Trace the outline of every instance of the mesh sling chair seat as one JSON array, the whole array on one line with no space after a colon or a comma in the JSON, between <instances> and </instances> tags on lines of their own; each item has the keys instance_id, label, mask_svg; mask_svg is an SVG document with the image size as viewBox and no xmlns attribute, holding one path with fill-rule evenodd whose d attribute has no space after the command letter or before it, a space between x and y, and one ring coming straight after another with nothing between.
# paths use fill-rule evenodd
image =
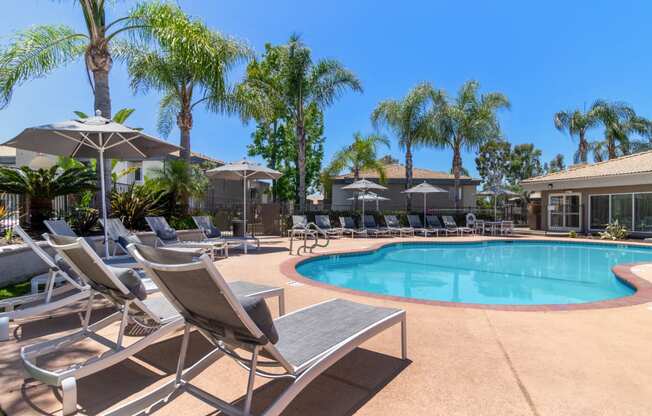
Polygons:
<instances>
[{"instance_id":1,"label":"mesh sling chair seat","mask_svg":"<svg viewBox=\"0 0 652 416\"><path fill-rule=\"evenodd\" d=\"M342 237L343 232L343 228L338 228L332 227L329 216L327 215L315 215L315 224L325 233L330 237L338 237L336 238Z\"/></svg>"},{"instance_id":2,"label":"mesh sling chair seat","mask_svg":"<svg viewBox=\"0 0 652 416\"><path fill-rule=\"evenodd\" d=\"M442 216L442 219L444 223L444 225L447 229L456 230L457 233L461 235L466 233L471 234L475 233L473 229L465 226L458 226L453 217L451 216Z\"/></svg>"},{"instance_id":3,"label":"mesh sling chair seat","mask_svg":"<svg viewBox=\"0 0 652 416\"><path fill-rule=\"evenodd\" d=\"M214 250L220 250L226 256L228 256L228 246L223 240L215 241L203 241L205 236L199 229L197 235L199 241L184 241L180 240L175 229L172 228L164 217L144 217L150 229L157 235L155 246L159 246L177 249L177 248L186 249L200 249L207 253L214 259Z\"/></svg>"},{"instance_id":4,"label":"mesh sling chair seat","mask_svg":"<svg viewBox=\"0 0 652 416\"><path fill-rule=\"evenodd\" d=\"M415 234L420 235L427 237L432 234L438 236L440 231L439 229L429 228L425 228L419 216L420 215L410 214L406 217L408 218L408 222L412 228Z\"/></svg>"},{"instance_id":5,"label":"mesh sling chair seat","mask_svg":"<svg viewBox=\"0 0 652 416\"><path fill-rule=\"evenodd\" d=\"M357 235L367 237L367 233L365 229L361 229L356 227L355 222L352 217L346 216L339 216L340 227L342 231L342 235L345 236L348 234L353 238Z\"/></svg>"},{"instance_id":6,"label":"mesh sling chair seat","mask_svg":"<svg viewBox=\"0 0 652 416\"><path fill-rule=\"evenodd\" d=\"M63 415L73 414L77 409L77 380L107 368L134 355L155 342L179 329L183 326L183 320L173 306L160 293L153 296L151 294L158 291L158 287L149 279L140 279L141 275L133 269L124 269L107 266L83 238L46 235L47 241L70 265L73 270L90 286L91 293L81 330L59 338L38 343L21 348L21 359L30 375L43 383L62 388ZM88 338L107 346L109 350L96 357L58 369L41 367L39 357L67 348ZM229 283L233 290L243 296L279 297L279 310L283 309L283 289L243 282ZM118 311L90 325L93 298L95 294L101 295L116 307ZM127 346L122 345L128 322L149 333ZM99 330L115 322L120 323L116 341L97 334ZM160 251L166 256L173 257L184 254L165 249Z\"/></svg>"},{"instance_id":7,"label":"mesh sling chair seat","mask_svg":"<svg viewBox=\"0 0 652 416\"><path fill-rule=\"evenodd\" d=\"M224 236L220 230L215 226L209 216L192 216L193 220L197 226L202 232L205 237L205 241L223 241L227 244L234 247L241 246L251 243L255 244L257 250L260 248L260 240L256 237L247 235L243 236Z\"/></svg>"},{"instance_id":8,"label":"mesh sling chair seat","mask_svg":"<svg viewBox=\"0 0 652 416\"><path fill-rule=\"evenodd\" d=\"M385 236L392 236L391 231L387 228L382 228L377 225L374 215L364 215L363 218L364 228L370 236L378 237Z\"/></svg>"},{"instance_id":9,"label":"mesh sling chair seat","mask_svg":"<svg viewBox=\"0 0 652 416\"><path fill-rule=\"evenodd\" d=\"M56 260L52 257L29 236L20 226L13 226L13 231L20 236L23 241L45 264L48 268L44 291L6 299L0 301L0 341L5 341L9 339L9 321L27 318L33 318L78 302L88 298L90 293L89 286L82 281L70 275L57 264Z\"/></svg>"},{"instance_id":10,"label":"mesh sling chair seat","mask_svg":"<svg viewBox=\"0 0 652 416\"><path fill-rule=\"evenodd\" d=\"M412 227L405 227L401 226L400 222L396 216L397 215L384 215L384 219L386 224L387 229L390 231L390 234L398 235L399 237L408 236L414 236L415 232Z\"/></svg>"},{"instance_id":11,"label":"mesh sling chair seat","mask_svg":"<svg viewBox=\"0 0 652 416\"><path fill-rule=\"evenodd\" d=\"M291 382L261 415L278 416L310 382L362 343L390 327L401 323L402 359L406 359L406 343L405 310L372 306L339 299L331 300L290 313L274 320L275 338L268 336L269 329L261 328L239 301L208 257L204 255L196 261L184 263L173 263L159 254L155 248L139 245L130 245L129 249L150 277L157 282L163 293L185 319L185 328L174 387L174 393L186 392L230 415L250 415L255 377L286 378ZM229 356L249 372L244 403L241 408L227 402L190 383L184 375L195 372L193 366L183 371L190 327L195 327L216 347L213 351ZM145 396L114 414L133 413L142 406L152 406L152 400ZM172 392L161 401L167 402Z\"/></svg>"},{"instance_id":12,"label":"mesh sling chair seat","mask_svg":"<svg viewBox=\"0 0 652 416\"><path fill-rule=\"evenodd\" d=\"M427 226L434 230L439 230L437 231L447 234L445 235L454 234L460 233L456 227L447 227L449 226L444 227L438 217L434 215L426 215Z\"/></svg>"}]
</instances>

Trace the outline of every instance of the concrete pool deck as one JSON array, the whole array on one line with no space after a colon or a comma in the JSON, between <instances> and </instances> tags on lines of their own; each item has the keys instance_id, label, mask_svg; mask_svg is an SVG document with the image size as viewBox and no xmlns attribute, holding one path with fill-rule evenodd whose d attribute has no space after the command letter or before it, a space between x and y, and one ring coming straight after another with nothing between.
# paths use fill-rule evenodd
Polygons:
<instances>
[{"instance_id":1,"label":"concrete pool deck","mask_svg":"<svg viewBox=\"0 0 652 416\"><path fill-rule=\"evenodd\" d=\"M227 280L246 279L285 288L287 310L291 311L329 298L340 297L370 304L404 308L408 313L408 362L400 361L400 328L393 328L366 343L313 382L290 406L284 415L645 415L652 414L652 324L652 312L648 304L572 311L504 311L417 303L342 292L331 288L294 282L281 272L280 265L288 260L288 239L268 238L262 242L266 249L244 256L235 251L233 257L216 262ZM79 401L83 414L101 414L145 393L170 379L175 367L181 334L147 348L138 356L79 382ZM74 329L79 321L76 314L63 311L57 317L30 322L12 328L20 339L0 344L0 407L9 415L59 414L62 408L58 391L26 378L18 357L20 346L55 336L55 332ZM194 380L203 388L229 400L237 400L244 394L246 373L229 359L221 359ZM187 395L182 395L154 414L161 415L214 415L214 409ZM424 238L356 239L332 240L329 247L315 252L349 251L370 248L381 242L420 241ZM53 363L59 364L103 351L95 343L84 343L65 356L51 357ZM282 383L258 380L255 402L258 409L269 401ZM208 348L199 335L191 343L191 358L196 359ZM445 237L428 239L442 241L477 241L491 237ZM640 277L652 279L652 268L639 266L632 270ZM115 325L104 332L116 331ZM275 312L274 300L270 309Z\"/></svg>"}]
</instances>

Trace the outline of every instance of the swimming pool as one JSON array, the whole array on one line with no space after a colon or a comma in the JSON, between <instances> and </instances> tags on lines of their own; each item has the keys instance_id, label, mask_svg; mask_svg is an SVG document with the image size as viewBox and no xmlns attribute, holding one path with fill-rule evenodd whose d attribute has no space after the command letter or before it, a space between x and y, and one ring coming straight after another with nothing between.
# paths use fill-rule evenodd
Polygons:
<instances>
[{"instance_id":1,"label":"swimming pool","mask_svg":"<svg viewBox=\"0 0 652 416\"><path fill-rule=\"evenodd\" d=\"M589 243L517 241L495 241L464 243L406 243L390 244L372 252L324 256L304 261L295 267L300 275L313 280L345 288L378 294L416 299L479 304L502 305L576 304L613 299L634 294L635 290L615 277L611 269L616 264L652 261L652 249L644 247Z\"/></svg>"}]
</instances>

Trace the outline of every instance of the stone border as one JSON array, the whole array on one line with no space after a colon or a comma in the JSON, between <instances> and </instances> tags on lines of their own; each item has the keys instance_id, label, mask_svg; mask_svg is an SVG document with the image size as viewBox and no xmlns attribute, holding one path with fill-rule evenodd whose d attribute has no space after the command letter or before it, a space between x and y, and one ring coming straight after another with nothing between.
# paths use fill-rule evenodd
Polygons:
<instances>
[{"instance_id":1,"label":"stone border","mask_svg":"<svg viewBox=\"0 0 652 416\"><path fill-rule=\"evenodd\" d=\"M620 281L636 290L634 294L624 297L601 301L576 304L509 305L497 305L416 299L405 297L380 294L336 286L320 282L304 277L296 271L296 267L302 262L321 257L342 254L350 254L369 253L386 246L401 244L427 244L431 243L454 244L463 244L493 241L519 241L518 239L502 238L493 238L474 241L445 241L437 240L386 242L377 243L367 248L356 250L340 250L301 257L293 257L283 262L279 267L281 273L292 280L333 291L374 298L401 302L459 308L465 308L506 311L542 312L602 309L624 307L652 302L652 282L640 277L633 272L632 268L645 263L618 264L611 269ZM541 242L557 241L566 243L581 242L595 244L612 244L642 246L642 244L621 242L599 241L593 241L582 239L528 239L524 241Z\"/></svg>"}]
</instances>

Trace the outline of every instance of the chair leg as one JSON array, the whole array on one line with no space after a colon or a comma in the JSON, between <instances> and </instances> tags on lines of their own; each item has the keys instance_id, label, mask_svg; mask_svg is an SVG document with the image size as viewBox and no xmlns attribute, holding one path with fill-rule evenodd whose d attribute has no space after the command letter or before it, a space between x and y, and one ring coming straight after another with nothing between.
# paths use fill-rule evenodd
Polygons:
<instances>
[{"instance_id":1,"label":"chair leg","mask_svg":"<svg viewBox=\"0 0 652 416\"><path fill-rule=\"evenodd\" d=\"M401 322L401 356L403 360L407 360L407 324L406 319L404 316Z\"/></svg>"},{"instance_id":2,"label":"chair leg","mask_svg":"<svg viewBox=\"0 0 652 416\"><path fill-rule=\"evenodd\" d=\"M118 336L117 345L120 349L122 347L122 343L126 326L129 318L128 314L130 303L128 302L123 305L123 310L121 322Z\"/></svg>"},{"instance_id":3,"label":"chair leg","mask_svg":"<svg viewBox=\"0 0 652 416\"><path fill-rule=\"evenodd\" d=\"M260 347L256 346L252 354L251 365L248 381L246 397L244 407L244 416L250 416L251 405L253 396L254 383L255 379L257 363L258 358L258 354Z\"/></svg>"},{"instance_id":4,"label":"chair leg","mask_svg":"<svg viewBox=\"0 0 652 416\"><path fill-rule=\"evenodd\" d=\"M184 327L184 332L180 351L178 360L176 376L175 380L177 387L181 383L181 379L183 371L185 364L186 355L188 347L189 341L190 329L190 325L186 323Z\"/></svg>"},{"instance_id":5,"label":"chair leg","mask_svg":"<svg viewBox=\"0 0 652 416\"><path fill-rule=\"evenodd\" d=\"M95 294L94 290L90 290L89 297L83 322L83 330L87 330L88 327L90 323L90 321L93 305L93 301Z\"/></svg>"},{"instance_id":6,"label":"chair leg","mask_svg":"<svg viewBox=\"0 0 652 416\"><path fill-rule=\"evenodd\" d=\"M62 414L65 416L75 414L77 411L77 390L76 381L74 377L70 377L65 379L61 381L62 395L62 406L63 404Z\"/></svg>"}]
</instances>

